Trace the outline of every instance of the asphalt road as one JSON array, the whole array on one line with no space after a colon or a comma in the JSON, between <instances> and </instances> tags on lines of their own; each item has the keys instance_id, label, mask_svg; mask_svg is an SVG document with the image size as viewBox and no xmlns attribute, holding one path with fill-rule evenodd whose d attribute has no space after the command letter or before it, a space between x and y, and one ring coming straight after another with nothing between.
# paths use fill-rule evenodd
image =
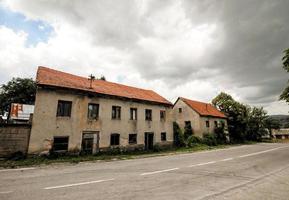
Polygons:
<instances>
[{"instance_id":1,"label":"asphalt road","mask_svg":"<svg viewBox=\"0 0 289 200\"><path fill-rule=\"evenodd\" d=\"M222 150L218 150L187 154L110 162L82 163L75 165L60 165L48 166L37 168L28 168L13 170L0 170L0 200L20 199L25 200L56 199L94 199L147 199L151 200L156 199L244 199L275 199L289 199L289 144L257 144L255 145L245 145Z\"/></svg>"}]
</instances>

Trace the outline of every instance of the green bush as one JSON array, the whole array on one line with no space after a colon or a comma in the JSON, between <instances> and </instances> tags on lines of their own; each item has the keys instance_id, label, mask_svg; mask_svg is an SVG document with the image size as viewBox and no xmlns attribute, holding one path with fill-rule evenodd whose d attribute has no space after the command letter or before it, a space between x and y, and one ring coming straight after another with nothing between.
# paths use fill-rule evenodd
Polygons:
<instances>
[{"instance_id":1,"label":"green bush","mask_svg":"<svg viewBox=\"0 0 289 200\"><path fill-rule=\"evenodd\" d=\"M191 136L188 137L187 141L187 145L185 146L191 147L196 146L194 145L202 143L202 139L199 137L191 135Z\"/></svg>"},{"instance_id":2,"label":"green bush","mask_svg":"<svg viewBox=\"0 0 289 200\"><path fill-rule=\"evenodd\" d=\"M209 146L216 146L218 144L217 141L216 136L213 134L208 133L204 133L203 136L203 143Z\"/></svg>"},{"instance_id":3,"label":"green bush","mask_svg":"<svg viewBox=\"0 0 289 200\"><path fill-rule=\"evenodd\" d=\"M218 144L225 144L227 141L226 132L225 134L224 126L220 126L222 127L217 127L214 129L214 133Z\"/></svg>"}]
</instances>

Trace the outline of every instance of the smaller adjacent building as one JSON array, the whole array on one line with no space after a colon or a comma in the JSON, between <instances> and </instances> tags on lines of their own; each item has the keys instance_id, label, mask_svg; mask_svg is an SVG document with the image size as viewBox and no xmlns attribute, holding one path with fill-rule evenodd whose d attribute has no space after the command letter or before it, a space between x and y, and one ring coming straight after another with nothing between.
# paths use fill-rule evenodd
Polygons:
<instances>
[{"instance_id":1,"label":"smaller adjacent building","mask_svg":"<svg viewBox=\"0 0 289 200\"><path fill-rule=\"evenodd\" d=\"M279 139L289 139L289 129L287 128L283 128L278 130L277 129L273 129L272 132L274 138Z\"/></svg>"},{"instance_id":2,"label":"smaller adjacent building","mask_svg":"<svg viewBox=\"0 0 289 200\"><path fill-rule=\"evenodd\" d=\"M179 97L175 103L173 108L173 112L174 120L183 130L186 125L191 125L194 135L202 137L204 133L214 133L215 128L222 126L227 127L227 118L225 115L212 105L210 104Z\"/></svg>"}]
</instances>

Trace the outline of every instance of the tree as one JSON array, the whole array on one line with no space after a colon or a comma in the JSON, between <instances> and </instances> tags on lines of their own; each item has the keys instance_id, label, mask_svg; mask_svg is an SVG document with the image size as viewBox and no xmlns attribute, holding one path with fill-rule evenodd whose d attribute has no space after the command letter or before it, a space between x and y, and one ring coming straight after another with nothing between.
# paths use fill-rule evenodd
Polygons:
<instances>
[{"instance_id":1,"label":"tree","mask_svg":"<svg viewBox=\"0 0 289 200\"><path fill-rule=\"evenodd\" d=\"M289 49L288 49L284 51L284 55L285 54L282 59L283 63L283 67L288 73L289 71ZM288 104L289 102L289 86L288 84L280 96L280 100L285 100Z\"/></svg>"},{"instance_id":2,"label":"tree","mask_svg":"<svg viewBox=\"0 0 289 200\"><path fill-rule=\"evenodd\" d=\"M278 131L281 127L281 125L280 121L277 120L269 117L265 119L265 126L269 131L269 132L271 138L273 137L272 133L272 129L277 129Z\"/></svg>"},{"instance_id":3,"label":"tree","mask_svg":"<svg viewBox=\"0 0 289 200\"><path fill-rule=\"evenodd\" d=\"M36 87L36 83L32 79L26 78L12 78L12 80L11 80L6 84L1 85L0 90L0 113L2 113L5 111L9 111L10 105L12 103L33 104L35 100Z\"/></svg>"},{"instance_id":4,"label":"tree","mask_svg":"<svg viewBox=\"0 0 289 200\"><path fill-rule=\"evenodd\" d=\"M259 141L263 138L261 137L267 134L265 123L265 120L268 118L267 113L262 107L260 108L254 107L250 110L252 111L249 113L247 130L246 133L246 139L248 140Z\"/></svg>"},{"instance_id":5,"label":"tree","mask_svg":"<svg viewBox=\"0 0 289 200\"><path fill-rule=\"evenodd\" d=\"M97 79L100 80L106 81L106 80L105 76L101 75L101 77Z\"/></svg>"},{"instance_id":6,"label":"tree","mask_svg":"<svg viewBox=\"0 0 289 200\"><path fill-rule=\"evenodd\" d=\"M231 141L234 142L242 142L246 139L247 123L250 110L251 109L247 106L242 104L236 101L229 95L223 92L222 92L212 100L212 104L225 114L227 116L229 135Z\"/></svg>"}]
</instances>

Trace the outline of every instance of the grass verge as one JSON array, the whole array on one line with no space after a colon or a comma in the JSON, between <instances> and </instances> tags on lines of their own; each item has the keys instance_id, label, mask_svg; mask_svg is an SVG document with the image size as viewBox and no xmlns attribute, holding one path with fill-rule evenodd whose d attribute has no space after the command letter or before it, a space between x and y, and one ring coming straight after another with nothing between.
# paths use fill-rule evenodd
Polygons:
<instances>
[{"instance_id":1,"label":"grass verge","mask_svg":"<svg viewBox=\"0 0 289 200\"><path fill-rule=\"evenodd\" d=\"M136 152L129 152L121 153L116 155L112 155L108 153L104 153L93 155L69 156L60 156L55 158L35 157L29 157L25 159L19 160L0 160L0 168L14 168L21 167L47 165L60 163L64 164L65 163L76 164L80 162L89 162L108 161L123 160L149 157L160 156L173 155L177 154L190 153L199 151L219 149L231 147L237 145L224 145L210 146L203 144L197 144L192 147L185 147L162 150L155 152L151 151L151 152L142 151Z\"/></svg>"}]
</instances>

